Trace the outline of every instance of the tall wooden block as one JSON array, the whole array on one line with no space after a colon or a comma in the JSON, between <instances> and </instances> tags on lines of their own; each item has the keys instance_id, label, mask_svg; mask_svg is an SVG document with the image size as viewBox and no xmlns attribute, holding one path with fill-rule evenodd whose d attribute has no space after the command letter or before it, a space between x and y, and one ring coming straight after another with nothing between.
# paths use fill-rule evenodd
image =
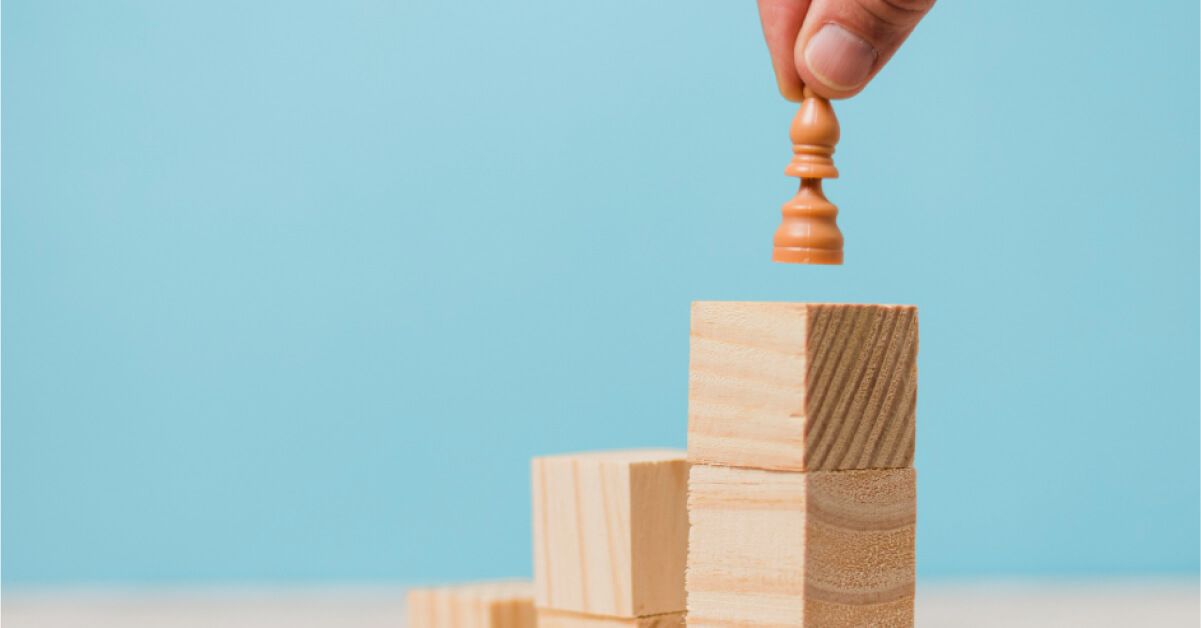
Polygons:
<instances>
[{"instance_id":1,"label":"tall wooden block","mask_svg":"<svg viewBox=\"0 0 1201 628\"><path fill-rule=\"evenodd\" d=\"M408 619L406 628L535 628L536 622L532 583L515 581L482 583L411 589L408 594L406 607Z\"/></svg>"},{"instance_id":2,"label":"tall wooden block","mask_svg":"<svg viewBox=\"0 0 1201 628\"><path fill-rule=\"evenodd\" d=\"M667 450L632 450L554 456L535 458L532 464L535 592L537 607L571 612L629 618L684 611L684 580L688 527L686 506L687 466L684 452Z\"/></svg>"},{"instance_id":3,"label":"tall wooden block","mask_svg":"<svg viewBox=\"0 0 1201 628\"><path fill-rule=\"evenodd\" d=\"M916 390L917 310L911 306L730 302L695 302L692 306L688 447L690 462L745 467L802 471L908 467L913 463Z\"/></svg>"},{"instance_id":4,"label":"tall wooden block","mask_svg":"<svg viewBox=\"0 0 1201 628\"><path fill-rule=\"evenodd\" d=\"M687 575L689 626L798 626L827 628L912 626L915 559L916 486L913 469L863 470L827 472L788 472L701 465L691 466L689 485L690 538Z\"/></svg>"}]
</instances>

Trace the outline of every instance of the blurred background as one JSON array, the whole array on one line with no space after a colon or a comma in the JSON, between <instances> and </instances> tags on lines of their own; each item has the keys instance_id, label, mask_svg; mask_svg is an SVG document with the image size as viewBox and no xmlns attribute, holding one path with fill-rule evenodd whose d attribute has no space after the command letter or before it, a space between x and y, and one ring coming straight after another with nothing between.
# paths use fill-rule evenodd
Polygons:
<instances>
[{"instance_id":1,"label":"blurred background","mask_svg":"<svg viewBox=\"0 0 1201 628\"><path fill-rule=\"evenodd\" d=\"M690 300L844 301L918 304L922 318L918 412L919 574L922 580L1196 577L1199 564L1199 82L1197 2L942 2L863 95L835 105L844 130L836 159L843 177L825 186L848 242L843 268L770 264L771 237L796 181L783 176L793 107L777 95L753 3L637 2L112 2L6 0L2 11L3 163L3 585L6 591L103 586L432 582L530 574L528 458L549 452L685 443Z\"/></svg>"}]
</instances>

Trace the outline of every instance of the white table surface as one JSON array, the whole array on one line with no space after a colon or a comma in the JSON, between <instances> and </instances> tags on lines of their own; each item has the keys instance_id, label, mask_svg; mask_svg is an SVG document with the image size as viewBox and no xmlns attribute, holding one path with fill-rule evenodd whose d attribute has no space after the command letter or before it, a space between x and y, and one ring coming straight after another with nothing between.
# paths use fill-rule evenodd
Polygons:
<instances>
[{"instance_id":1,"label":"white table surface","mask_svg":"<svg viewBox=\"0 0 1201 628\"><path fill-rule=\"evenodd\" d=\"M362 628L402 627L404 623L404 587L360 587L219 589L213 588L139 590L5 591L0 599L0 618L4 628L195 628L202 627L243 628L307 628L347 626ZM1201 623L1201 599L1197 581L1162 580L1088 583L982 582L967 584L934 583L918 585L917 622L918 628L1069 627L1109 628L1196 627Z\"/></svg>"}]
</instances>

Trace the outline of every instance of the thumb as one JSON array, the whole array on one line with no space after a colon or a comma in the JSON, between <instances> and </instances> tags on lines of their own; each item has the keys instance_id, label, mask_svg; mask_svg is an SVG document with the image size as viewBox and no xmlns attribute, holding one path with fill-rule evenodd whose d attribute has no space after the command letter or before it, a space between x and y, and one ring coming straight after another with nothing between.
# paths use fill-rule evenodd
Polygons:
<instances>
[{"instance_id":1,"label":"thumb","mask_svg":"<svg viewBox=\"0 0 1201 628\"><path fill-rule=\"evenodd\" d=\"M794 48L794 58L798 73L805 84L820 95L829 98L847 98L860 92L888 61L933 5L935 0L812 0Z\"/></svg>"}]
</instances>

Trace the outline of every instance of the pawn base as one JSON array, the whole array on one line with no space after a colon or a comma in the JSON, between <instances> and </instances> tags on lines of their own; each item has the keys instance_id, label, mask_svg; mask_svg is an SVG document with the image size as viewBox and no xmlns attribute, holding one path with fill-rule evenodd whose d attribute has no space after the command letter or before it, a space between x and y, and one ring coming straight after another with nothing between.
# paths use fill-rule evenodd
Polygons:
<instances>
[{"instance_id":1,"label":"pawn base","mask_svg":"<svg viewBox=\"0 0 1201 628\"><path fill-rule=\"evenodd\" d=\"M772 261L784 263L838 265L843 264L843 253L841 249L823 249L803 247L777 247L773 249Z\"/></svg>"}]
</instances>

